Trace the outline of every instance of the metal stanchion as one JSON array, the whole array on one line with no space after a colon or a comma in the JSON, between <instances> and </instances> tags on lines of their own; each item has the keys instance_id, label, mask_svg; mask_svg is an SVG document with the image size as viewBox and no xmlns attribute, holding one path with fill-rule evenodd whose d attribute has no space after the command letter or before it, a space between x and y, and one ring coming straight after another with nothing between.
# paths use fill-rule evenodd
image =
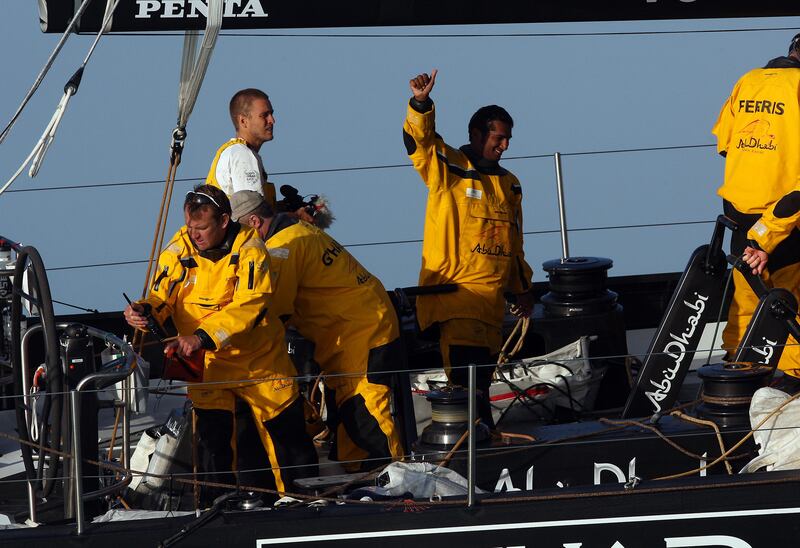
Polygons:
<instances>
[{"instance_id":1,"label":"metal stanchion","mask_svg":"<svg viewBox=\"0 0 800 548\"><path fill-rule=\"evenodd\" d=\"M476 364L469 364L468 369L468 414L469 418L468 423L468 507L471 508L475 505L475 485L476 465L475 422L477 413L476 398Z\"/></svg>"},{"instance_id":2,"label":"metal stanchion","mask_svg":"<svg viewBox=\"0 0 800 548\"><path fill-rule=\"evenodd\" d=\"M37 523L36 502L36 496L32 481L27 482L28 503L29 515L29 519L30 523Z\"/></svg>"},{"instance_id":3,"label":"metal stanchion","mask_svg":"<svg viewBox=\"0 0 800 548\"><path fill-rule=\"evenodd\" d=\"M123 395L122 402L123 406L122 413L122 464L126 472L125 474L130 482L131 476L129 471L130 467L130 410L132 402L137 397L131 385L131 377L129 376L122 381L123 385Z\"/></svg>"},{"instance_id":4,"label":"metal stanchion","mask_svg":"<svg viewBox=\"0 0 800 548\"><path fill-rule=\"evenodd\" d=\"M563 183L563 176L561 162L561 154L557 151L554 155L557 187L557 193L559 213L560 229L562 249L562 262L564 262L570 257L569 252L565 206Z\"/></svg>"},{"instance_id":5,"label":"metal stanchion","mask_svg":"<svg viewBox=\"0 0 800 548\"><path fill-rule=\"evenodd\" d=\"M77 390L73 390L69 392L70 404L70 409L72 425L72 460L75 501L75 515L77 527L77 534L80 535L84 533L84 515L81 462L82 464L81 445L80 416L80 401L81 393Z\"/></svg>"}]
</instances>

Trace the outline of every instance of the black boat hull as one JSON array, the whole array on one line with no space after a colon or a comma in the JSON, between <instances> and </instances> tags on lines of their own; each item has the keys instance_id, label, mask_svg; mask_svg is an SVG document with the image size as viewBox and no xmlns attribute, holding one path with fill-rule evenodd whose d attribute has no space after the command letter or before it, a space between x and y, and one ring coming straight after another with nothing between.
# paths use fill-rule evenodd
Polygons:
<instances>
[{"instance_id":1,"label":"black boat hull","mask_svg":"<svg viewBox=\"0 0 800 548\"><path fill-rule=\"evenodd\" d=\"M179 541L179 546L254 546L363 547L379 545L383 548L406 546L425 547L457 546L484 547L631 548L707 546L741 548L795 546L800 532L800 474L795 472L777 472L743 476L732 476L653 483L626 490L622 485L566 491L554 490L533 495L521 493L488 496L471 510L461 501L332 505L323 507L225 513ZM116 548L156 546L191 521L191 517L91 524L82 536L76 536L74 524L1 532L0 539L5 548L45 545Z\"/></svg>"}]
</instances>

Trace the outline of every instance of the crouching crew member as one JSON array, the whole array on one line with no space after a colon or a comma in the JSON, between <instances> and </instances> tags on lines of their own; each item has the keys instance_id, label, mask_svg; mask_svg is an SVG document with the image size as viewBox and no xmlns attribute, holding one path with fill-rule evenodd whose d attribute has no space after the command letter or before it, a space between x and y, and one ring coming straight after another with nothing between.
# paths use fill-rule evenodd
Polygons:
<instances>
[{"instance_id":1,"label":"crouching crew member","mask_svg":"<svg viewBox=\"0 0 800 548\"><path fill-rule=\"evenodd\" d=\"M286 351L283 326L268 307L271 290L269 254L255 230L231 221L230 202L222 191L206 184L187 193L184 205L185 226L178 231L161 255L148 298L125 309L125 318L132 327L143 329L147 326L146 310L162 324L171 319L180 335L165 348L187 358L199 351L205 351L203 363L203 384L187 388L197 416L198 435L206 471L212 473L212 481L224 478L229 484L231 469L272 468L272 473L261 471L261 482L251 473L247 481L291 492L293 478L317 474L317 457L312 442L305 432L302 402L293 378L294 368ZM248 405L269 462L248 462L253 453L240 447L235 459L235 428L242 429L247 425L236 425L234 417L238 401ZM240 478L243 485L253 485Z\"/></svg>"},{"instance_id":2,"label":"crouching crew member","mask_svg":"<svg viewBox=\"0 0 800 548\"><path fill-rule=\"evenodd\" d=\"M793 38L787 56L773 59L763 68L751 70L740 78L722 109L712 132L717 136L719 153L726 157L724 182L717 192L723 199L724 213L739 224L739 230L732 236L731 253L736 256L743 256L755 274L763 274L769 287L781 287L791 291L800 301L800 233L796 225L800 219L800 33ZM724 348L730 353L738 346L759 301L740 272L734 269L734 292L723 337ZM791 336L777 366L786 374L779 387L791 392L800 391L800 346Z\"/></svg>"},{"instance_id":3,"label":"crouching crew member","mask_svg":"<svg viewBox=\"0 0 800 548\"><path fill-rule=\"evenodd\" d=\"M504 314L504 295L510 294L516 303L511 312L520 317L529 317L533 302L531 290L532 271L523 257L522 190L518 179L498 163L512 136L513 120L503 108L493 105L484 107L475 112L468 125L469 143L458 149L448 146L435 131L435 107L429 95L434 85L436 70L431 75L421 74L410 80L412 94L403 131L404 142L409 156L428 189L427 207L419 285L458 284L456 292L418 296L417 301L417 318L422 330L438 325L440 332L440 347L445 368L451 383L467 386L466 364L493 364L502 344L502 326ZM493 427L488 391L493 371L490 366L477 369L479 415L487 426Z\"/></svg>"},{"instance_id":4,"label":"crouching crew member","mask_svg":"<svg viewBox=\"0 0 800 548\"><path fill-rule=\"evenodd\" d=\"M326 394L334 393L335 407L339 421L333 458L344 461L346 470L354 470L359 460L401 457L403 452L399 436L390 412L389 372L403 369L405 362L396 313L382 284L359 264L353 256L327 234L287 213L276 214L260 195L251 191L241 191L232 195L233 218L256 229L265 241L270 254L274 279L273 308L278 316L296 328L302 336L315 343L315 358L323 372ZM375 468L376 462L367 462L365 468Z\"/></svg>"}]
</instances>

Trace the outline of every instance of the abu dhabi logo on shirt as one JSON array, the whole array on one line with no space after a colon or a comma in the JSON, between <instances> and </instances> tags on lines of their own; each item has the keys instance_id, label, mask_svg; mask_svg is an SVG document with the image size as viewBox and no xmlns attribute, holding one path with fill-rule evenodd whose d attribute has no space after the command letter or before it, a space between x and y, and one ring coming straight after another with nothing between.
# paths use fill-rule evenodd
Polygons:
<instances>
[{"instance_id":1,"label":"abu dhabi logo on shirt","mask_svg":"<svg viewBox=\"0 0 800 548\"><path fill-rule=\"evenodd\" d=\"M775 141L776 136L770 133L771 125L769 121L761 119L752 122L748 124L737 133L738 141L736 148L742 150L756 152L776 151L779 147Z\"/></svg>"},{"instance_id":2,"label":"abu dhabi logo on shirt","mask_svg":"<svg viewBox=\"0 0 800 548\"><path fill-rule=\"evenodd\" d=\"M508 257L512 255L508 241L508 227L497 225L493 225L478 233L480 241L471 248L471 252L482 255Z\"/></svg>"}]
</instances>

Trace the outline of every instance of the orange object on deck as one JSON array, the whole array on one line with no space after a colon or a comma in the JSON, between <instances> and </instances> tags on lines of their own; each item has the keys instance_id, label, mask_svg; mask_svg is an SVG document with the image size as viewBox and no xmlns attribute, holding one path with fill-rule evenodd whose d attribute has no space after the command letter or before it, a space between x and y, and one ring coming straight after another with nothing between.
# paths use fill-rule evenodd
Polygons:
<instances>
[{"instance_id":1,"label":"orange object on deck","mask_svg":"<svg viewBox=\"0 0 800 548\"><path fill-rule=\"evenodd\" d=\"M165 357L162 378L169 380L178 380L190 382L202 382L205 356L205 350L198 350L186 358L179 356L174 347L170 347L165 352Z\"/></svg>"}]
</instances>

